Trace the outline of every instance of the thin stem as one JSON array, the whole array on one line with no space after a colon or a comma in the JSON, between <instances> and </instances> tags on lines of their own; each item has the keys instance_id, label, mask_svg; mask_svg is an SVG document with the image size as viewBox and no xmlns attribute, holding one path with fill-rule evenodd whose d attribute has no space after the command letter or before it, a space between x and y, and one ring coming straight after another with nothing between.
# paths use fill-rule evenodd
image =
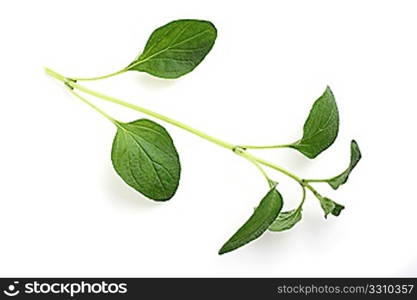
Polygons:
<instances>
[{"instance_id":1,"label":"thin stem","mask_svg":"<svg viewBox=\"0 0 417 300\"><path fill-rule=\"evenodd\" d=\"M97 92L75 83L70 83L71 86L81 91L101 99L117 104L121 105L126 107L140 112L166 122L183 129L211 142L221 146L230 150L234 150L235 146L226 142L211 136L201 131L191 127L181 122L168 117L145 108L132 104L116 98L105 95L101 93Z\"/></svg>"},{"instance_id":2,"label":"thin stem","mask_svg":"<svg viewBox=\"0 0 417 300\"><path fill-rule=\"evenodd\" d=\"M62 75L46 67L44 69L46 73L47 74L52 77L61 81L65 83L70 81L69 79Z\"/></svg>"},{"instance_id":3,"label":"thin stem","mask_svg":"<svg viewBox=\"0 0 417 300\"><path fill-rule=\"evenodd\" d=\"M116 120L109 115L105 112L83 97L79 94L71 89L70 88L70 93L77 97L79 99L83 102L88 105L92 108L98 112L103 116L109 120L114 124L116 125L118 124L117 120Z\"/></svg>"},{"instance_id":4,"label":"thin stem","mask_svg":"<svg viewBox=\"0 0 417 300\"><path fill-rule=\"evenodd\" d=\"M257 161L252 158L251 157L248 153L244 151L244 150L237 147L234 151L235 153L243 157L253 164L262 174L265 178L269 184L270 184L272 180L269 177L265 171Z\"/></svg>"},{"instance_id":5,"label":"thin stem","mask_svg":"<svg viewBox=\"0 0 417 300\"><path fill-rule=\"evenodd\" d=\"M326 182L329 180L325 179L304 179L305 182Z\"/></svg>"},{"instance_id":6,"label":"thin stem","mask_svg":"<svg viewBox=\"0 0 417 300\"><path fill-rule=\"evenodd\" d=\"M101 76L86 78L70 78L74 81L92 81L97 80L104 79L118 75L123 73L127 71L126 69L121 69L121 70L105 75Z\"/></svg>"},{"instance_id":7,"label":"thin stem","mask_svg":"<svg viewBox=\"0 0 417 300\"><path fill-rule=\"evenodd\" d=\"M309 183L304 180L303 181L303 186L309 189L316 197L320 199L321 198L323 197L318 192L318 191L312 187Z\"/></svg>"},{"instance_id":8,"label":"thin stem","mask_svg":"<svg viewBox=\"0 0 417 300\"><path fill-rule=\"evenodd\" d=\"M264 177L268 182L269 184L272 180L269 177L265 171L256 161L251 161L253 160L247 159L255 165L257 169L261 172Z\"/></svg>"},{"instance_id":9,"label":"thin stem","mask_svg":"<svg viewBox=\"0 0 417 300\"><path fill-rule=\"evenodd\" d=\"M268 182L272 181L271 180L266 174L265 172L259 164L260 163L264 165L274 169L284 174L297 181L302 189L302 199L300 204L298 208L301 208L304 203L306 196L306 187L313 191L314 191L315 195L319 193L312 187L302 179L297 176L296 175L281 167L269 162L252 155L243 149L239 147L236 147L234 151L236 153L241 156L245 158L257 166L257 168L261 170Z\"/></svg>"},{"instance_id":10,"label":"thin stem","mask_svg":"<svg viewBox=\"0 0 417 300\"><path fill-rule=\"evenodd\" d=\"M303 205L306 198L306 189L304 185L301 185L303 194L302 196L302 200L299 206L299 207L303 207L301 206Z\"/></svg>"},{"instance_id":11,"label":"thin stem","mask_svg":"<svg viewBox=\"0 0 417 300\"><path fill-rule=\"evenodd\" d=\"M285 144L281 145L274 145L256 146L250 145L238 146L244 149L255 149L253 150L260 149L268 149L283 148L287 148L292 146L292 144Z\"/></svg>"},{"instance_id":12,"label":"thin stem","mask_svg":"<svg viewBox=\"0 0 417 300\"><path fill-rule=\"evenodd\" d=\"M72 88L83 92L101 99L107 101L127 107L166 122L175 126L183 129L189 132L213 143L225 148L233 151L236 147L236 146L224 141L217 138L211 136L201 131L191 127L181 122L150 110L130 103L124 101L92 90L88 88L78 84L71 80L51 70L46 68L46 72L53 77L65 83Z\"/></svg>"},{"instance_id":13,"label":"thin stem","mask_svg":"<svg viewBox=\"0 0 417 300\"><path fill-rule=\"evenodd\" d=\"M317 198L321 197L317 190L312 187L308 182L304 180L287 170L277 165L267 161L263 159L250 154L250 153L245 152L245 156L252 159L261 164L267 166L280 172L284 174L298 182L301 186L303 190L303 200L302 200L304 203L305 193L305 188L309 189Z\"/></svg>"},{"instance_id":14,"label":"thin stem","mask_svg":"<svg viewBox=\"0 0 417 300\"><path fill-rule=\"evenodd\" d=\"M301 210L305 201L306 197L306 187L304 185L300 184L300 185L302 189L302 199L300 203L296 209L297 210Z\"/></svg>"},{"instance_id":15,"label":"thin stem","mask_svg":"<svg viewBox=\"0 0 417 300\"><path fill-rule=\"evenodd\" d=\"M289 171L277 165L267 161L261 158L255 156L246 152L246 155L261 164L276 170L282 173L298 182L299 184L304 185L306 185L305 184L302 179Z\"/></svg>"}]
</instances>

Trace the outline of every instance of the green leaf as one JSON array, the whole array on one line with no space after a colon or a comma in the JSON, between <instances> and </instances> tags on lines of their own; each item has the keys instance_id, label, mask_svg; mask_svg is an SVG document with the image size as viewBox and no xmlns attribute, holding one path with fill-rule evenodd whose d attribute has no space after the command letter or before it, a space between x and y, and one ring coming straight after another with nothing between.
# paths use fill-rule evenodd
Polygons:
<instances>
[{"instance_id":1,"label":"green leaf","mask_svg":"<svg viewBox=\"0 0 417 300\"><path fill-rule=\"evenodd\" d=\"M220 255L234 250L254 240L263 234L273 222L276 218L281 210L283 205L282 197L274 186L261 201L250 218L246 222L222 247L219 252Z\"/></svg>"},{"instance_id":2,"label":"green leaf","mask_svg":"<svg viewBox=\"0 0 417 300\"><path fill-rule=\"evenodd\" d=\"M358 145L356 141L352 139L351 144L351 156L350 163L347 169L340 174L332 178L326 180L326 181L332 188L336 190L340 185L342 185L347 182L349 176L351 172L355 167L361 158L361 153Z\"/></svg>"},{"instance_id":3,"label":"green leaf","mask_svg":"<svg viewBox=\"0 0 417 300\"><path fill-rule=\"evenodd\" d=\"M131 70L146 72L157 77L166 78L177 78L192 71L204 58L209 52L213 46L217 36L217 30L211 22L199 20L176 20L156 29L151 35L143 51L126 69Z\"/></svg>"},{"instance_id":4,"label":"green leaf","mask_svg":"<svg viewBox=\"0 0 417 300\"><path fill-rule=\"evenodd\" d=\"M297 223L302 219L302 207L295 209L289 211L281 212L280 213L274 222L270 225L269 230L272 231L284 231L292 228Z\"/></svg>"},{"instance_id":5,"label":"green leaf","mask_svg":"<svg viewBox=\"0 0 417 300\"><path fill-rule=\"evenodd\" d=\"M333 93L328 86L324 92L314 103L303 128L303 135L302 139L289 146L290 147L295 149L302 153L310 159L314 158L329 147L330 147L337 137L339 126L339 117L338 110Z\"/></svg>"},{"instance_id":6,"label":"green leaf","mask_svg":"<svg viewBox=\"0 0 417 300\"><path fill-rule=\"evenodd\" d=\"M269 230L272 231L284 231L290 229L297 223L301 220L302 216L302 208L300 207L289 211L281 212L280 213L277 219L269 226Z\"/></svg>"},{"instance_id":7,"label":"green leaf","mask_svg":"<svg viewBox=\"0 0 417 300\"><path fill-rule=\"evenodd\" d=\"M171 138L166 130L158 124L152 121L145 119L140 119L129 123L116 123L118 128L113 143L111 156L113 165L116 171L127 184L150 199L161 201L169 200L175 193L179 185L180 173L181 169L178 154Z\"/></svg>"},{"instance_id":8,"label":"green leaf","mask_svg":"<svg viewBox=\"0 0 417 300\"><path fill-rule=\"evenodd\" d=\"M326 197L321 197L321 196L317 198L320 200L321 207L325 213L325 217L327 218L328 214L331 214L335 216L339 216L341 212L345 207L342 205L337 203L330 199Z\"/></svg>"}]
</instances>

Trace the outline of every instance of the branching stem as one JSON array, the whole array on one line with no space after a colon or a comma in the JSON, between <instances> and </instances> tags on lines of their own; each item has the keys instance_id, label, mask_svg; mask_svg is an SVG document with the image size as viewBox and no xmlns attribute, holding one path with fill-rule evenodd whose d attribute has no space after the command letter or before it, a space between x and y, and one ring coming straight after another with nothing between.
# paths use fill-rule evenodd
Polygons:
<instances>
[{"instance_id":1,"label":"branching stem","mask_svg":"<svg viewBox=\"0 0 417 300\"><path fill-rule=\"evenodd\" d=\"M191 127L181 122L168 117L148 109L135 105L113 97L92 90L77 83L72 80L65 77L51 70L46 68L46 72L53 77L65 83L69 86L80 91L103 100L127 107L166 122L173 125L183 129L211 142L227 149L232 150L237 146L231 144L209 135L201 131Z\"/></svg>"},{"instance_id":2,"label":"branching stem","mask_svg":"<svg viewBox=\"0 0 417 300\"><path fill-rule=\"evenodd\" d=\"M103 116L112 122L112 123L117 124L117 121L105 112L86 99L76 92L74 90L70 89L70 93L72 94L83 102L88 105L92 108L98 112Z\"/></svg>"},{"instance_id":3,"label":"branching stem","mask_svg":"<svg viewBox=\"0 0 417 300\"><path fill-rule=\"evenodd\" d=\"M246 152L247 149L257 149L280 148L288 147L291 145L261 146L237 146L214 137L174 119L142 107L101 93L90 89L77 83L76 81L81 81L101 79L110 77L124 72L124 69L120 71L104 76L92 78L68 78L48 68L44 68L47 74L61 81L69 87L71 93L85 103L101 114L113 123L117 125L117 121L102 110L73 90L77 90L106 101L110 102L132 109L168 123L185 130L204 139L222 147L231 150L235 153L247 159L257 167L270 184L271 180L261 165L271 168L291 178L300 184L303 192L303 196L301 205L304 203L306 188L310 190L316 197L320 197L320 195L308 182L321 182L317 180L306 180L301 178L282 167Z\"/></svg>"}]
</instances>

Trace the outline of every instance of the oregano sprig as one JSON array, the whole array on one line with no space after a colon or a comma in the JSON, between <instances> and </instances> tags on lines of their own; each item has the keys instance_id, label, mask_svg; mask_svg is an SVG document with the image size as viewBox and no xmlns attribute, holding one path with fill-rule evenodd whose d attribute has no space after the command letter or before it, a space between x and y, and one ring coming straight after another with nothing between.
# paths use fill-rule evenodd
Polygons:
<instances>
[{"instance_id":1,"label":"oregano sprig","mask_svg":"<svg viewBox=\"0 0 417 300\"><path fill-rule=\"evenodd\" d=\"M219 254L230 252L258 238L267 230L277 232L289 230L302 220L303 205L306 199L306 190L310 191L317 199L324 212L325 218L329 215L339 216L344 206L320 194L311 184L327 182L333 189L337 189L348 180L349 176L361 158L361 153L356 141L351 141L351 159L348 167L338 175L327 179L304 179L282 167L252 154L249 150L256 149L290 148L298 151L312 160L332 145L337 137L339 126L339 113L333 93L328 86L323 93L314 103L304 124L302 137L294 143L267 146L247 145L241 146L221 140L176 120L140 106L101 93L79 84L79 81L99 80L117 75L129 71L138 71L162 78L177 78L190 72L198 66L214 45L218 32L211 22L199 20L176 20L156 29L151 35L142 52L126 67L116 72L107 75L89 78L66 77L48 68L44 68L47 74L64 83L72 94L98 112L115 125L117 130L113 142L111 158L115 171L125 183L148 198L157 201L167 201L173 197L179 185L181 168L178 152L170 135L164 127L152 120L140 119L127 123L117 120L89 101L83 94L126 107L156 119L183 129L197 136L226 149L243 158L255 166L265 179L268 186L267 192L249 218L221 248ZM277 181L271 178L265 167L292 178L301 188L301 200L296 208L283 211L284 200L277 187Z\"/></svg>"}]
</instances>

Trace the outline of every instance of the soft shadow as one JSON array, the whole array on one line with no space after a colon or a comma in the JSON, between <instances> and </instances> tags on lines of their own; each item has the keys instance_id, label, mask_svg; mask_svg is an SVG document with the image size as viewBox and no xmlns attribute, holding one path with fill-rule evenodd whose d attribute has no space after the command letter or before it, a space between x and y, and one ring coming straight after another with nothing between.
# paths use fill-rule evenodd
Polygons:
<instances>
[{"instance_id":1,"label":"soft shadow","mask_svg":"<svg viewBox=\"0 0 417 300\"><path fill-rule=\"evenodd\" d=\"M412 261L406 266L402 268L401 268L396 276L405 277L413 277L417 276L417 259L413 260L415 261Z\"/></svg>"},{"instance_id":2,"label":"soft shadow","mask_svg":"<svg viewBox=\"0 0 417 300\"><path fill-rule=\"evenodd\" d=\"M103 181L104 189L108 195L108 199L112 202L112 205L130 209L152 209L157 207L160 203L146 198L142 195L128 186L120 179L116 175L113 170L106 170L103 174Z\"/></svg>"},{"instance_id":3,"label":"soft shadow","mask_svg":"<svg viewBox=\"0 0 417 300\"><path fill-rule=\"evenodd\" d=\"M300 171L309 169L311 165L311 161L307 158L305 157L301 154L294 150L290 149L286 150L288 151L282 153L282 161L288 162L288 166L291 166L292 169Z\"/></svg>"},{"instance_id":4,"label":"soft shadow","mask_svg":"<svg viewBox=\"0 0 417 300\"><path fill-rule=\"evenodd\" d=\"M298 239L301 239L305 241L309 241L308 247L313 248L322 247L321 242L322 239L327 239L326 235L329 230L329 226L317 218L317 216L309 216L308 214L304 214L301 222L297 224L290 230L281 232L271 232L267 231L257 243L258 243L259 248L252 250L257 251L262 251L264 255L268 253L272 254L277 252L281 253L293 250L294 245L298 245Z\"/></svg>"},{"instance_id":5,"label":"soft shadow","mask_svg":"<svg viewBox=\"0 0 417 300\"><path fill-rule=\"evenodd\" d=\"M320 242L320 238L327 239L327 234L332 228L331 224L327 224L331 221L332 216L328 216L329 220L324 219L322 215L315 213L303 213L304 233L306 238L309 238L315 242ZM316 199L311 199L314 200Z\"/></svg>"},{"instance_id":6,"label":"soft shadow","mask_svg":"<svg viewBox=\"0 0 417 300\"><path fill-rule=\"evenodd\" d=\"M292 232L292 234L287 234L290 232L276 232L266 231L262 236L257 242L257 246L255 243L252 250L259 255L263 252L263 255L274 255L274 256L278 253L289 251L294 245L298 237L297 233Z\"/></svg>"},{"instance_id":7,"label":"soft shadow","mask_svg":"<svg viewBox=\"0 0 417 300\"><path fill-rule=\"evenodd\" d=\"M165 79L154 77L150 75L146 74L135 74L138 76L135 76L134 80L138 82L141 86L143 86L148 89L155 90L159 90L164 88L168 88L174 85L177 81L182 80L180 79L175 79L177 80L169 79Z\"/></svg>"}]
</instances>

